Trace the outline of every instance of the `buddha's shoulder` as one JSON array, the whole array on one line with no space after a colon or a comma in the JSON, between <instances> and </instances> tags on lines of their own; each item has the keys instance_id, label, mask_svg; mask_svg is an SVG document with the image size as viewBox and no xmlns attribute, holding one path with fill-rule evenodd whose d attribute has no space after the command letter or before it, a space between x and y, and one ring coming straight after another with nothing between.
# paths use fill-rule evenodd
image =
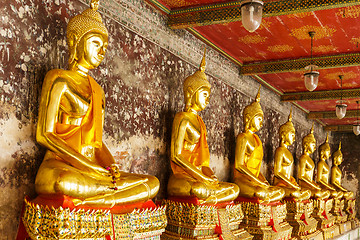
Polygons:
<instances>
[{"instance_id":1,"label":"buddha's shoulder","mask_svg":"<svg viewBox=\"0 0 360 240\"><path fill-rule=\"evenodd\" d=\"M72 79L76 77L76 72L68 70L58 69L53 69L49 71L48 71L45 77L46 82L47 81L51 81L51 82L56 80L57 79Z\"/></svg>"},{"instance_id":2,"label":"buddha's shoulder","mask_svg":"<svg viewBox=\"0 0 360 240\"><path fill-rule=\"evenodd\" d=\"M177 112L175 116L175 119L185 119L194 118L194 114L187 112Z\"/></svg>"},{"instance_id":3,"label":"buddha's shoulder","mask_svg":"<svg viewBox=\"0 0 360 240\"><path fill-rule=\"evenodd\" d=\"M197 122L198 121L196 115L192 114L194 113L186 112L180 112L176 113L176 114L174 118L174 123L193 122Z\"/></svg>"}]
</instances>

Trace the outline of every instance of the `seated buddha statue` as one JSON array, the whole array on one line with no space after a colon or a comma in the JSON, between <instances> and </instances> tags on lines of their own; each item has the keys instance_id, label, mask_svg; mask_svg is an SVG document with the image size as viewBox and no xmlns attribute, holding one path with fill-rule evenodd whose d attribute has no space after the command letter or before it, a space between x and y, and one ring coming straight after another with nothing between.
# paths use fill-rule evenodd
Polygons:
<instances>
[{"instance_id":1,"label":"seated buddha statue","mask_svg":"<svg viewBox=\"0 0 360 240\"><path fill-rule=\"evenodd\" d=\"M207 134L205 125L202 119L197 113L205 109L209 102L211 86L205 74L205 52L199 70L192 75L186 78L183 85L184 90L185 108L185 112L178 112L175 116L172 129L171 146L171 162L172 174L169 180L167 189L169 197L196 197L203 204L213 204L230 201L234 200L238 195L240 189L234 184L230 183L220 182L209 166L210 159L209 150L207 142Z\"/></svg>"},{"instance_id":2,"label":"seated buddha statue","mask_svg":"<svg viewBox=\"0 0 360 240\"><path fill-rule=\"evenodd\" d=\"M98 67L104 58L108 43L108 32L98 11L99 0L92 0L89 8L69 21L67 28L67 41L70 53L69 64L69 70L55 69L48 72L45 77L42 89L36 137L38 142L47 149L45 156L36 176L35 186L36 192L40 195L56 196L63 195L71 197L76 206L84 205L92 207L102 207L107 208L116 205L121 205L145 202L157 194L159 187L159 182L156 177L121 172L117 166L112 155L102 140L104 118L105 96L101 87L89 74L89 70Z\"/></svg>"},{"instance_id":3,"label":"seated buddha statue","mask_svg":"<svg viewBox=\"0 0 360 240\"><path fill-rule=\"evenodd\" d=\"M330 192L331 197L335 198L336 199L340 199L344 196L342 191L338 191L332 186L329 183L330 170L328 165L326 161L330 156L330 146L328 142L328 133L324 144L322 144L319 148L320 159L317 165L317 174L316 181L320 187L324 190L329 190Z\"/></svg>"},{"instance_id":4,"label":"seated buddha statue","mask_svg":"<svg viewBox=\"0 0 360 240\"><path fill-rule=\"evenodd\" d=\"M299 163L298 174L299 184L302 189L307 189L311 191L313 197L319 199L327 199L330 195L329 190L323 189L313 180L314 173L315 167L314 161L311 159L310 155L315 151L316 147L316 140L313 134L314 130L314 125L313 125L309 134L304 137L302 142L303 150L303 154L300 158Z\"/></svg>"},{"instance_id":5,"label":"seated buddha statue","mask_svg":"<svg viewBox=\"0 0 360 240\"><path fill-rule=\"evenodd\" d=\"M243 112L244 131L237 136L236 143L235 157L234 182L240 187L240 196L250 198L257 197L261 202L268 203L280 200L284 197L285 192L281 187L271 186L260 171L263 158L263 149L261 141L255 132L259 131L263 123L263 112L260 105L260 87L255 100L252 104L246 106Z\"/></svg>"},{"instance_id":6,"label":"seated buddha statue","mask_svg":"<svg viewBox=\"0 0 360 240\"><path fill-rule=\"evenodd\" d=\"M352 199L354 195L353 192L349 191L343 187L342 188L341 181L342 177L342 173L339 167L338 166L342 163L343 159L343 156L341 150L341 141L339 144L339 147L337 151L333 153L333 165L331 169L331 182L332 186L334 186L337 191L342 191L343 193L343 197L346 199Z\"/></svg>"},{"instance_id":7,"label":"seated buddha statue","mask_svg":"<svg viewBox=\"0 0 360 240\"><path fill-rule=\"evenodd\" d=\"M275 153L274 164L274 185L283 188L285 191L285 197L289 197L294 199L296 201L302 201L310 198L312 192L306 189L302 189L297 183L294 177L291 175L293 168L294 161L292 153L288 150L288 146L290 146L294 143L295 139L295 129L292 122L292 114L290 110L290 114L287 122L280 126L280 146L276 149Z\"/></svg>"}]
</instances>

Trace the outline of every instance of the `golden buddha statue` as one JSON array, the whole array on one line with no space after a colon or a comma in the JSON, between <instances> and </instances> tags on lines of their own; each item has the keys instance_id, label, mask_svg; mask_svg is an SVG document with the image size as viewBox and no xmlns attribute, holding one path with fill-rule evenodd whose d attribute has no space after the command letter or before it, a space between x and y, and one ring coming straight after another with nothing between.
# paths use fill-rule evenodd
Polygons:
<instances>
[{"instance_id":1,"label":"golden buddha statue","mask_svg":"<svg viewBox=\"0 0 360 240\"><path fill-rule=\"evenodd\" d=\"M348 200L353 198L353 192L349 191L343 187L341 185L342 173L339 167L338 166L342 163L343 159L343 156L341 150L341 141L339 144L339 147L337 151L333 153L333 165L331 169L331 182L332 186L334 186L336 190L344 192L343 193L343 197Z\"/></svg>"},{"instance_id":2,"label":"golden buddha statue","mask_svg":"<svg viewBox=\"0 0 360 240\"><path fill-rule=\"evenodd\" d=\"M314 136L314 125L313 125L309 134L304 137L302 142L303 150L303 154L300 158L299 163L298 174L299 184L303 189L307 189L311 191L313 197L320 199L327 199L330 195L329 190L324 190L319 186L316 183L313 179L315 167L314 161L311 159L310 155L315 151L316 147L316 140Z\"/></svg>"},{"instance_id":3,"label":"golden buddha statue","mask_svg":"<svg viewBox=\"0 0 360 240\"><path fill-rule=\"evenodd\" d=\"M275 176L274 181L274 185L283 188L285 191L285 197L290 197L297 201L302 201L310 198L311 194L311 191L302 189L297 183L295 179L291 174L292 173L294 160L292 154L288 149L288 146L290 146L294 143L295 139L295 129L292 122L292 113L290 109L288 121L280 127L280 146L276 149L275 153L274 164L274 174Z\"/></svg>"},{"instance_id":4,"label":"golden buddha statue","mask_svg":"<svg viewBox=\"0 0 360 240\"><path fill-rule=\"evenodd\" d=\"M88 75L88 71L99 66L103 59L108 45L108 32L98 11L99 0L92 0L89 9L72 18L67 27L67 40L70 52L69 65L69 70L55 69L48 72L43 82L39 112L39 117L36 136L39 143L48 149L36 177L35 186L37 194L54 196L59 195L66 195L72 198L75 205L84 205L92 207L111 207L115 205L121 205L144 202L157 194L159 187L159 181L154 176L140 175L120 172L110 152L102 140L102 135L104 119L105 95L102 89L93 78Z\"/></svg>"},{"instance_id":5,"label":"golden buddha statue","mask_svg":"<svg viewBox=\"0 0 360 240\"><path fill-rule=\"evenodd\" d=\"M329 180L330 170L328 165L326 161L330 156L330 146L328 142L328 133L324 144L322 144L319 148L320 159L317 165L317 174L316 181L322 189L329 190L332 197L336 199L340 199L344 196L342 191L337 191L334 187L329 184Z\"/></svg>"},{"instance_id":6,"label":"golden buddha statue","mask_svg":"<svg viewBox=\"0 0 360 240\"><path fill-rule=\"evenodd\" d=\"M285 192L282 188L270 185L260 171L263 157L263 149L261 141L255 132L259 131L263 123L263 112L260 105L260 87L258 93L254 102L248 106L246 106L243 112L244 128L244 132L238 135L236 141L235 159L234 182L240 187L240 196L249 198L256 197L261 201L267 203L277 201L282 199L285 193Z\"/></svg>"},{"instance_id":7,"label":"golden buddha statue","mask_svg":"<svg viewBox=\"0 0 360 240\"><path fill-rule=\"evenodd\" d=\"M206 136L207 138L206 128L204 123L198 113L206 108L209 102L211 86L205 74L205 52L199 70L192 75L186 78L184 82L184 96L186 105L184 112L178 112L175 116L173 124L171 142L171 167L173 173L169 180L167 189L169 197L188 197L193 196L198 198L201 204L214 204L227 201L232 201L238 196L239 188L234 184L230 183L220 182L209 167L210 156Z\"/></svg>"}]
</instances>

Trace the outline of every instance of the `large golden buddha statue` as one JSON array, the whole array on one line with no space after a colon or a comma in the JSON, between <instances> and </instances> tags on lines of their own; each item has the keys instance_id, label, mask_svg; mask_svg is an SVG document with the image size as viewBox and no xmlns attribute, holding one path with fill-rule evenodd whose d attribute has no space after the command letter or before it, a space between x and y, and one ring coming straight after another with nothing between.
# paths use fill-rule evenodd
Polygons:
<instances>
[{"instance_id":1,"label":"large golden buddha statue","mask_svg":"<svg viewBox=\"0 0 360 240\"><path fill-rule=\"evenodd\" d=\"M319 148L319 153L320 157L319 161L317 165L317 174L316 181L322 189L331 191L330 192L332 198L340 199L344 196L342 191L336 191L336 189L332 186L329 183L330 170L328 165L326 162L327 159L329 159L331 153L330 152L330 146L328 142L328 133L326 139L326 141Z\"/></svg>"},{"instance_id":2,"label":"large golden buddha statue","mask_svg":"<svg viewBox=\"0 0 360 240\"><path fill-rule=\"evenodd\" d=\"M292 114L290 110L290 114L287 122L281 126L279 131L280 137L280 146L276 149L275 153L274 164L274 174L275 176L274 181L274 185L283 188L285 191L285 197L290 197L297 201L302 201L310 198L311 194L311 191L301 188L297 183L295 179L291 174L293 169L294 160L292 154L287 148L295 142L295 129L292 122Z\"/></svg>"},{"instance_id":3,"label":"large golden buddha statue","mask_svg":"<svg viewBox=\"0 0 360 240\"><path fill-rule=\"evenodd\" d=\"M309 134L304 137L302 142L303 150L303 154L300 158L299 162L298 175L299 183L301 188L310 190L313 197L320 199L327 199L330 195L329 190L324 190L319 186L316 183L313 179L314 174L315 166L314 162L310 156L316 149L316 140L314 136L314 125L313 125Z\"/></svg>"},{"instance_id":4,"label":"large golden buddha statue","mask_svg":"<svg viewBox=\"0 0 360 240\"><path fill-rule=\"evenodd\" d=\"M207 141L207 134L205 125L198 113L206 108L209 102L211 86L205 74L205 52L199 70L185 79L184 84L185 111L177 113L174 118L171 141L171 166L173 174L171 176L168 183L168 195L171 197L197 197L201 203L208 204L214 204L222 202L234 200L238 195L239 189L235 184L220 182L209 167L210 156Z\"/></svg>"},{"instance_id":5,"label":"large golden buddha statue","mask_svg":"<svg viewBox=\"0 0 360 240\"><path fill-rule=\"evenodd\" d=\"M234 182L240 187L240 196L245 197L256 197L260 200L266 203L281 200L286 192L280 187L271 186L260 171L263 158L263 149L261 141L255 132L259 131L263 123L263 112L260 105L260 87L258 93L254 102L248 106L246 106L243 112L244 128L244 132L238 135L236 141L235 159Z\"/></svg>"},{"instance_id":6,"label":"large golden buddha statue","mask_svg":"<svg viewBox=\"0 0 360 240\"><path fill-rule=\"evenodd\" d=\"M66 195L71 197L76 205L84 205L92 207L111 207L115 205L120 205L144 202L157 194L159 187L159 181L153 176L140 175L120 172L110 152L102 141L104 117L105 99L103 90L89 74L89 70L98 67L104 58L108 43L108 32L98 11L99 0L92 0L90 8L71 19L67 27L67 40L70 52L69 65L69 70L55 69L48 72L44 80L39 111L39 118L36 136L39 143L48 149L37 174L35 184L36 192L41 195Z\"/></svg>"},{"instance_id":7,"label":"large golden buddha statue","mask_svg":"<svg viewBox=\"0 0 360 240\"><path fill-rule=\"evenodd\" d=\"M338 166L342 163L343 159L343 155L341 151L341 141L339 144L339 147L337 151L333 153L333 165L331 169L331 182L332 186L334 186L337 191L342 191L345 199L352 199L353 197L353 192L349 191L343 187L342 188L341 181L342 177L342 173L339 167Z\"/></svg>"}]
</instances>

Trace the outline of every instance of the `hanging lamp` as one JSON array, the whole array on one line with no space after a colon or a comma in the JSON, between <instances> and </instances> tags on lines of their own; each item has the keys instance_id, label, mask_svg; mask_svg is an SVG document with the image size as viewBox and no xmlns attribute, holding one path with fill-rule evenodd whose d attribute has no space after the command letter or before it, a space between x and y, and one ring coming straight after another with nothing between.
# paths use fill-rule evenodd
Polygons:
<instances>
[{"instance_id":1,"label":"hanging lamp","mask_svg":"<svg viewBox=\"0 0 360 240\"><path fill-rule=\"evenodd\" d=\"M259 0L243 0L241 3L241 13L242 23L245 29L250 32L254 32L260 26L262 19L263 5L263 1Z\"/></svg>"},{"instance_id":2,"label":"hanging lamp","mask_svg":"<svg viewBox=\"0 0 360 240\"><path fill-rule=\"evenodd\" d=\"M346 113L347 106L346 101L342 99L343 91L342 87L342 83L343 75L339 75L339 79L341 80L341 85L340 100L337 101L336 110L336 115L338 119L341 119L345 117Z\"/></svg>"},{"instance_id":3,"label":"hanging lamp","mask_svg":"<svg viewBox=\"0 0 360 240\"><path fill-rule=\"evenodd\" d=\"M315 35L315 31L311 31L308 33L311 39L311 54L310 65L306 66L305 69L310 71L304 74L304 79L305 87L310 91L311 91L315 90L318 84L319 72L313 70L317 68L317 66L313 64L313 39Z\"/></svg>"},{"instance_id":4,"label":"hanging lamp","mask_svg":"<svg viewBox=\"0 0 360 240\"><path fill-rule=\"evenodd\" d=\"M359 115L359 101L356 101L357 105L357 118L356 122L353 126L353 131L356 136L358 136L360 134L360 130Z\"/></svg>"}]
</instances>

